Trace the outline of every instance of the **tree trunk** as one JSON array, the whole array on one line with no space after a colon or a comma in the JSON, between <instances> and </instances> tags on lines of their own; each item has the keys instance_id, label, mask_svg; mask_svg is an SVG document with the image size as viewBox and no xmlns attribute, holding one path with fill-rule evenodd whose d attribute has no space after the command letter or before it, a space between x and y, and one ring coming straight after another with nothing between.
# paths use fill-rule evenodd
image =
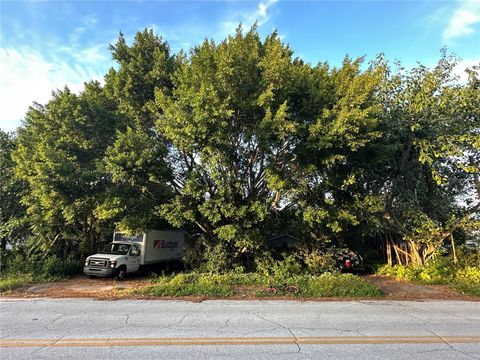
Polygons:
<instances>
[{"instance_id":1,"label":"tree trunk","mask_svg":"<svg viewBox=\"0 0 480 360\"><path fill-rule=\"evenodd\" d=\"M454 264L457 264L458 262L456 251L454 239L453 235L451 232L450 237L452 247L452 251Z\"/></svg>"},{"instance_id":2,"label":"tree trunk","mask_svg":"<svg viewBox=\"0 0 480 360\"><path fill-rule=\"evenodd\" d=\"M402 261L398 246L397 245L393 243L393 249L394 249L397 261L397 262L399 265L403 265L403 261Z\"/></svg>"},{"instance_id":3,"label":"tree trunk","mask_svg":"<svg viewBox=\"0 0 480 360\"><path fill-rule=\"evenodd\" d=\"M387 262L389 266L391 266L393 265L392 256L391 243L388 238L387 236L386 238L386 250Z\"/></svg>"},{"instance_id":4,"label":"tree trunk","mask_svg":"<svg viewBox=\"0 0 480 360\"><path fill-rule=\"evenodd\" d=\"M478 173L474 173L474 183L477 195L477 197L480 201L480 178ZM469 162L471 166L476 166L475 161L473 156L469 156Z\"/></svg>"}]
</instances>

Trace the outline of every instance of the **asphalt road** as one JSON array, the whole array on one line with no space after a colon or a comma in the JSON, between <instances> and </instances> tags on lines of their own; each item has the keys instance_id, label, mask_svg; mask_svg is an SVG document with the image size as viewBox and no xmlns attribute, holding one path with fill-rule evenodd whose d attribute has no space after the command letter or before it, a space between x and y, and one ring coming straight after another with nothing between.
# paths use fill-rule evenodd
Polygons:
<instances>
[{"instance_id":1,"label":"asphalt road","mask_svg":"<svg viewBox=\"0 0 480 360\"><path fill-rule=\"evenodd\" d=\"M442 301L409 302L387 301L310 302L286 301L208 301L196 303L181 301L133 300L104 301L85 299L5 299L0 299L0 359L183 359L408 359L480 359L480 302Z\"/></svg>"}]
</instances>

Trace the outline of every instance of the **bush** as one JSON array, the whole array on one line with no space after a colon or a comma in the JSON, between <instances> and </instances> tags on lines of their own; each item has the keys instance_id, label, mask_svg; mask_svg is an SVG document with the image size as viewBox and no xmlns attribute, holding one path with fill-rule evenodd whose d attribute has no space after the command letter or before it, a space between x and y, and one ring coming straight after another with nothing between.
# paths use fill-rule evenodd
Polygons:
<instances>
[{"instance_id":1,"label":"bush","mask_svg":"<svg viewBox=\"0 0 480 360\"><path fill-rule=\"evenodd\" d=\"M214 246L208 247L203 255L205 262L202 267L202 270L209 272L213 272L218 273L226 272L231 266L231 262L229 258L228 253L222 244L218 244Z\"/></svg>"},{"instance_id":2,"label":"bush","mask_svg":"<svg viewBox=\"0 0 480 360\"><path fill-rule=\"evenodd\" d=\"M277 260L274 260L270 253L266 252L264 252L256 256L255 262L256 268L257 273L258 273L264 276L270 276L272 275L272 271L271 271L276 261Z\"/></svg>"},{"instance_id":3,"label":"bush","mask_svg":"<svg viewBox=\"0 0 480 360\"><path fill-rule=\"evenodd\" d=\"M425 284L443 284L451 282L453 280L455 271L450 259L441 257L430 262L429 264L422 267L415 267L403 265L395 265L391 267L387 265L381 266L377 271L378 274L385 275L389 275L399 279L413 281Z\"/></svg>"},{"instance_id":4,"label":"bush","mask_svg":"<svg viewBox=\"0 0 480 360\"><path fill-rule=\"evenodd\" d=\"M419 269L418 278L419 276L419 281L425 284L445 284L450 283L453 279L455 275L455 270L452 263L451 259L447 257L437 257L425 266Z\"/></svg>"},{"instance_id":5,"label":"bush","mask_svg":"<svg viewBox=\"0 0 480 360\"><path fill-rule=\"evenodd\" d=\"M336 262L332 254L328 254L322 253L318 251L314 251L304 254L304 260L308 274L317 275L327 272L332 272L336 270Z\"/></svg>"},{"instance_id":6,"label":"bush","mask_svg":"<svg viewBox=\"0 0 480 360\"><path fill-rule=\"evenodd\" d=\"M464 268L458 269L455 274L455 278L458 280L469 281L475 283L480 283L480 269L479 267L471 266L467 266Z\"/></svg>"},{"instance_id":7,"label":"bush","mask_svg":"<svg viewBox=\"0 0 480 360\"><path fill-rule=\"evenodd\" d=\"M280 281L284 279L287 279L295 275L303 274L303 267L301 262L297 256L291 255L284 258L284 260L274 260L270 254L265 253L256 260L257 272L262 275L268 277L272 277L275 279Z\"/></svg>"},{"instance_id":8,"label":"bush","mask_svg":"<svg viewBox=\"0 0 480 360\"><path fill-rule=\"evenodd\" d=\"M25 274L33 276L34 279L41 278L46 279L70 276L81 272L83 265L83 261L79 256L75 257L73 255L64 259L58 257L53 255L45 257L45 254L38 254L28 255L17 249L8 252L1 260L5 262L2 265L2 275L20 276Z\"/></svg>"},{"instance_id":9,"label":"bush","mask_svg":"<svg viewBox=\"0 0 480 360\"><path fill-rule=\"evenodd\" d=\"M82 262L80 262L76 259L69 257L65 259L61 259L55 256L53 256L46 259L43 264L42 274L47 277L49 276L53 277L58 276L64 277L65 276L71 276L75 274L81 273L83 266Z\"/></svg>"},{"instance_id":10,"label":"bush","mask_svg":"<svg viewBox=\"0 0 480 360\"><path fill-rule=\"evenodd\" d=\"M464 294L478 296L480 296L480 267L472 266L466 266L457 270L455 274L455 280L453 285L454 289Z\"/></svg>"},{"instance_id":11,"label":"bush","mask_svg":"<svg viewBox=\"0 0 480 360\"><path fill-rule=\"evenodd\" d=\"M463 279L459 279L454 282L453 287L455 290L463 294L467 295L480 296L480 283L477 282L477 283L464 280Z\"/></svg>"},{"instance_id":12,"label":"bush","mask_svg":"<svg viewBox=\"0 0 480 360\"><path fill-rule=\"evenodd\" d=\"M448 284L454 289L464 294L476 295L480 295L480 267L475 266L475 262L465 260L465 258L460 258L459 264L455 265L450 257L439 257L423 267L414 267L402 265L389 266L385 265L378 268L376 272L381 275L388 275L397 278L416 282L424 284Z\"/></svg>"},{"instance_id":13,"label":"bush","mask_svg":"<svg viewBox=\"0 0 480 360\"><path fill-rule=\"evenodd\" d=\"M458 250L458 258L459 262L458 265L463 268L469 266L480 268L480 248L474 248L465 246L461 246Z\"/></svg>"},{"instance_id":14,"label":"bush","mask_svg":"<svg viewBox=\"0 0 480 360\"><path fill-rule=\"evenodd\" d=\"M156 280L156 285L140 290L141 293L157 296L226 296L231 294L231 290L226 286L217 283L213 280L206 276L202 276L198 274L179 274L172 276L165 276L161 277Z\"/></svg>"},{"instance_id":15,"label":"bush","mask_svg":"<svg viewBox=\"0 0 480 360\"><path fill-rule=\"evenodd\" d=\"M377 297L383 295L379 289L358 276L351 274L339 274L325 273L319 276L312 276L307 278L306 290L302 293L306 297Z\"/></svg>"},{"instance_id":16,"label":"bush","mask_svg":"<svg viewBox=\"0 0 480 360\"><path fill-rule=\"evenodd\" d=\"M260 297L281 296L315 298L322 297L373 297L382 296L379 289L357 276L350 274L338 274L326 273L319 276L307 275L294 275L290 277L277 277L256 273L236 274L238 273L212 274L191 273L166 276L161 276L152 280L153 286L132 291L136 294L159 296L201 296L226 297L239 295L244 296L255 296ZM286 285L292 285L298 288L298 293L290 293L285 290ZM273 288L277 289L273 292L269 291ZM292 265L295 269L297 265Z\"/></svg>"},{"instance_id":17,"label":"bush","mask_svg":"<svg viewBox=\"0 0 480 360\"><path fill-rule=\"evenodd\" d=\"M13 290L17 288L34 282L33 276L28 274L23 274L25 275L11 276L1 277L0 280L0 292L4 292Z\"/></svg>"}]
</instances>

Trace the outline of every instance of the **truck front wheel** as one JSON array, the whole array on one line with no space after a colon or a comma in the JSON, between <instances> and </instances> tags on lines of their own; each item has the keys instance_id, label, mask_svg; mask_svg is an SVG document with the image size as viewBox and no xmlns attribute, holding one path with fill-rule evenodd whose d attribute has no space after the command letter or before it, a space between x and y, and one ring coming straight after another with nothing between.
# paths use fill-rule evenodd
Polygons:
<instances>
[{"instance_id":1,"label":"truck front wheel","mask_svg":"<svg viewBox=\"0 0 480 360\"><path fill-rule=\"evenodd\" d=\"M120 281L124 279L126 274L126 268L125 266L121 266L117 271L116 276L115 274L115 279Z\"/></svg>"}]
</instances>

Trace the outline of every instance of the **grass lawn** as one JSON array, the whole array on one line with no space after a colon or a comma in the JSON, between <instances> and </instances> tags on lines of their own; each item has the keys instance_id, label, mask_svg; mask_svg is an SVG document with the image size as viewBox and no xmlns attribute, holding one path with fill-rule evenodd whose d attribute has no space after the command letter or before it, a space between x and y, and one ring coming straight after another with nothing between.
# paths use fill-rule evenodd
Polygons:
<instances>
[{"instance_id":1,"label":"grass lawn","mask_svg":"<svg viewBox=\"0 0 480 360\"><path fill-rule=\"evenodd\" d=\"M0 292L5 292L13 290L22 286L34 283L35 281L32 275L28 274L14 275L8 274L10 275L0 277Z\"/></svg>"},{"instance_id":2,"label":"grass lawn","mask_svg":"<svg viewBox=\"0 0 480 360\"><path fill-rule=\"evenodd\" d=\"M284 279L277 279L257 274L211 274L189 273L185 274L167 275L156 277L151 280L152 285L138 289L130 290L130 294L137 295L178 297L183 296L230 297L258 297L262 298L275 297L308 298L337 297L379 297L383 295L378 288L358 276L350 274L334 274L326 273L318 276L306 275L297 275Z\"/></svg>"}]
</instances>

